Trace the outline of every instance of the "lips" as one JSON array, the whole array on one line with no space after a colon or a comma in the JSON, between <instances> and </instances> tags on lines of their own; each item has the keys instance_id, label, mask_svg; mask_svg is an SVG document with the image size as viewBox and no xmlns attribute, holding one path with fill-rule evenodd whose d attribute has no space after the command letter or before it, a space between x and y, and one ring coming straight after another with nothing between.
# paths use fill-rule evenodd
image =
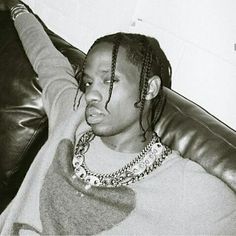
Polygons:
<instances>
[{"instance_id":1,"label":"lips","mask_svg":"<svg viewBox=\"0 0 236 236\"><path fill-rule=\"evenodd\" d=\"M86 110L86 118L88 123L92 125L92 124L96 124L100 123L103 119L105 115L102 111L94 107L88 107Z\"/></svg>"}]
</instances>

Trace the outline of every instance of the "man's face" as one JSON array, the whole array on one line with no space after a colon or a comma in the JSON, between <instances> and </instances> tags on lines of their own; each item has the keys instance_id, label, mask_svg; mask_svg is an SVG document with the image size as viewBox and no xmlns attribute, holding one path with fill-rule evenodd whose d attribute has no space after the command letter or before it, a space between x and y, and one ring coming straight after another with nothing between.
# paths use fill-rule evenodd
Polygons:
<instances>
[{"instance_id":1,"label":"man's face","mask_svg":"<svg viewBox=\"0 0 236 236\"><path fill-rule=\"evenodd\" d=\"M86 86L85 97L87 105L86 110L86 118L87 122L91 127L96 135L108 137L109 136L116 136L122 134L126 134L131 135L140 134L141 129L139 123L140 110L134 107L134 103L139 99L139 85L140 71L137 66L134 65L129 62L126 57L126 52L124 48L120 46L117 58L115 74L115 80L113 84L113 91L106 111L105 106L109 96L109 90L111 79L112 44L106 43L100 43L91 50L88 56L83 78L85 86Z\"/></svg>"}]
</instances>

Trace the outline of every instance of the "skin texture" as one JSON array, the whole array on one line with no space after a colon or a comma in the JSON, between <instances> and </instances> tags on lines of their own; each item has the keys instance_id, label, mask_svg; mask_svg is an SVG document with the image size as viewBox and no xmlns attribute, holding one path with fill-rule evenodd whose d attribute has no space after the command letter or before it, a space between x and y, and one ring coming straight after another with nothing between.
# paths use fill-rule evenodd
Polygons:
<instances>
[{"instance_id":1,"label":"skin texture","mask_svg":"<svg viewBox=\"0 0 236 236\"><path fill-rule=\"evenodd\" d=\"M108 43L101 43L97 45L89 52L83 78L85 86L86 86L85 97L87 103L86 114L86 118L87 122L91 127L96 135L100 136L103 142L109 147L117 151L126 152L140 152L147 144L150 141L152 134L148 132L146 141L143 140L143 132L139 124L140 110L134 106L135 102L138 101L138 97L140 73L140 69L128 61L125 49L121 46L118 53L117 59L114 85L111 98L106 111L105 106L108 96L111 71L112 45ZM150 101L158 92L158 79L152 78L149 85L150 91L147 96L146 102L143 115L143 120L146 121L148 112L150 108ZM144 123L144 127L148 124Z\"/></svg>"}]
</instances>

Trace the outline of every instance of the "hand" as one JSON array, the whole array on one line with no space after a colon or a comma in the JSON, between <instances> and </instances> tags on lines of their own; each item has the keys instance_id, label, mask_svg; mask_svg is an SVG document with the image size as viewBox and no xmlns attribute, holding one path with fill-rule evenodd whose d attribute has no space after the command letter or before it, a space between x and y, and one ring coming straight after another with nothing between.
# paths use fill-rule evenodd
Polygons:
<instances>
[{"instance_id":1,"label":"hand","mask_svg":"<svg viewBox=\"0 0 236 236\"><path fill-rule=\"evenodd\" d=\"M0 10L6 10L11 9L11 7L15 6L17 4L21 2L18 0L0 0Z\"/></svg>"}]
</instances>

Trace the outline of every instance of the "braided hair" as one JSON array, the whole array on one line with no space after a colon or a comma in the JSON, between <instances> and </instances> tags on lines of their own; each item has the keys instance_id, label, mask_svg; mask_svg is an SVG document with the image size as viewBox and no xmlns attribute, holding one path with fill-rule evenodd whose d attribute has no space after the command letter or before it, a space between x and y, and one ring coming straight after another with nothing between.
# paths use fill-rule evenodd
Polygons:
<instances>
[{"instance_id":1,"label":"braided hair","mask_svg":"<svg viewBox=\"0 0 236 236\"><path fill-rule=\"evenodd\" d=\"M140 109L140 118L139 120L140 126L144 133L144 138L147 131L153 131L159 119L165 103L165 95L163 91L163 86L170 88L171 86L171 75L172 73L171 66L165 54L161 48L157 40L154 38L139 34L129 33L123 33L119 32L119 33L108 35L98 38L90 48L84 61L82 68L76 75L76 79L78 80L79 86L78 88L84 92L85 91L85 87L83 83L83 76L84 70L86 66L86 60L92 48L94 48L97 44L105 42L113 45L112 53L111 70L111 81L109 89L109 94L108 99L105 106L106 110L110 101L112 94L115 75L116 63L119 47L122 46L126 51L127 58L132 64L137 66L140 70L139 89L139 98L137 102L135 102L134 106ZM151 117L150 122L148 119L148 128L145 130L143 126L143 114L146 98L145 100L148 90L148 79L155 75L159 76L161 82L161 86L159 92L157 96L151 100L151 108L149 112ZM76 97L75 99L74 107L76 107ZM80 98L78 103L77 101L77 107L79 106Z\"/></svg>"}]
</instances>

